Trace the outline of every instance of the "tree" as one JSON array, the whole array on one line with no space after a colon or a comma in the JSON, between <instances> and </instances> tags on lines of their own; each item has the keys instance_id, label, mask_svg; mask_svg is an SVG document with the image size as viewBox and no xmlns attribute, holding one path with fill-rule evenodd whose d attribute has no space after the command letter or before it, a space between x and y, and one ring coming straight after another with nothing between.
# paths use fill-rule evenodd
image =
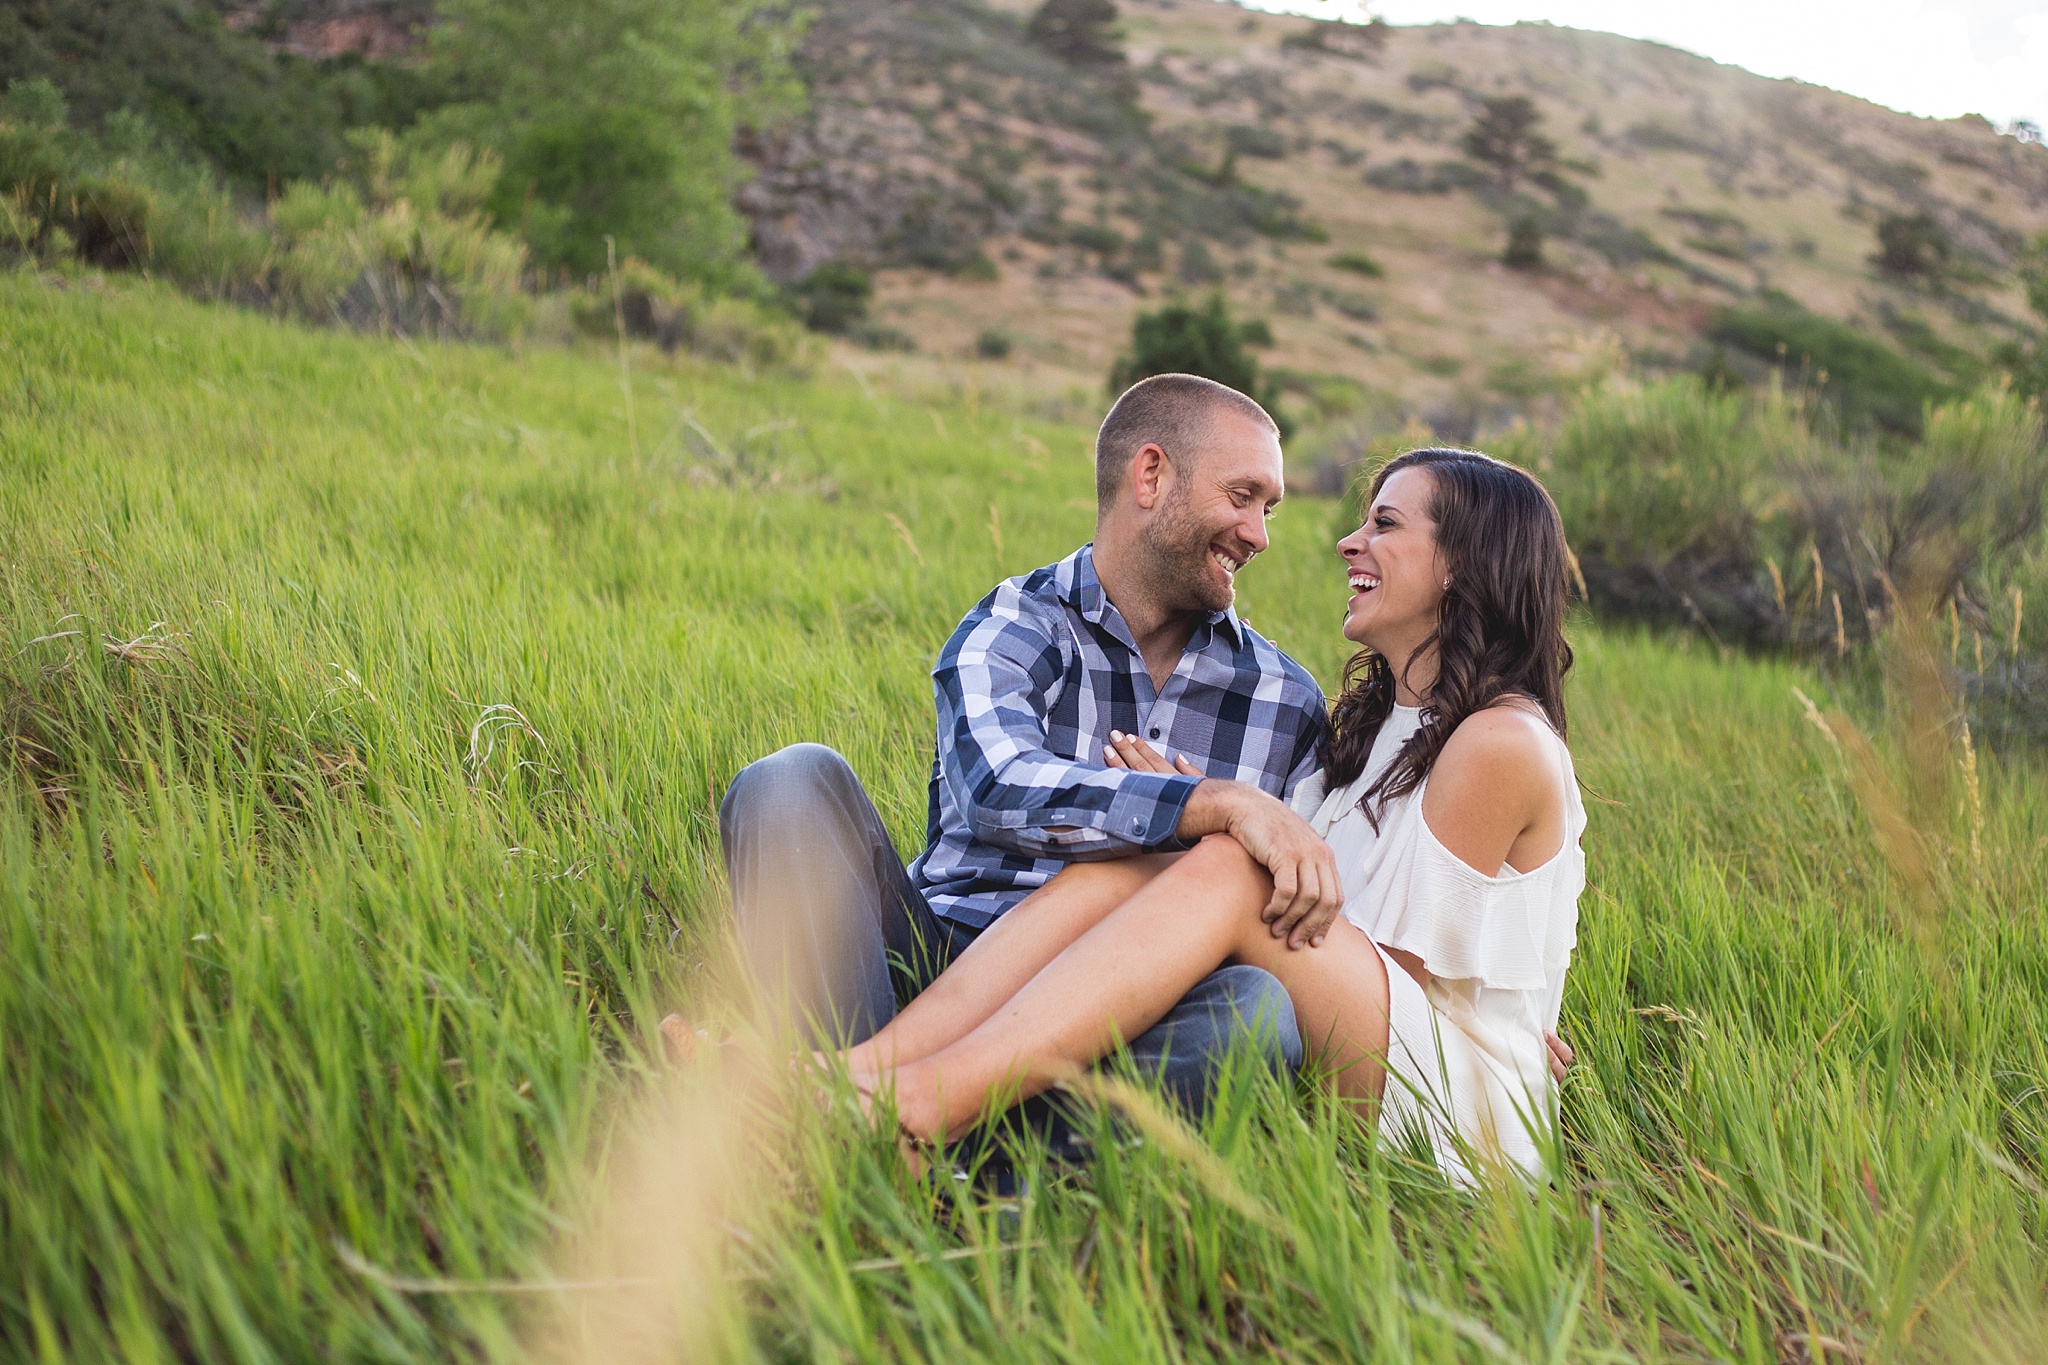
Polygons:
<instances>
[{"instance_id":1,"label":"tree","mask_svg":"<svg viewBox=\"0 0 2048 1365\"><path fill-rule=\"evenodd\" d=\"M1879 222L1876 231L1880 249L1871 259L1884 273L1901 278L1937 278L1946 270L1952 249L1948 233L1937 219L1924 211L1908 215L1888 215Z\"/></svg>"},{"instance_id":2,"label":"tree","mask_svg":"<svg viewBox=\"0 0 2048 1365\"><path fill-rule=\"evenodd\" d=\"M1112 0L1045 0L1026 26L1026 36L1069 64L1086 69L1109 70L1125 65L1118 11Z\"/></svg>"},{"instance_id":3,"label":"tree","mask_svg":"<svg viewBox=\"0 0 2048 1365\"><path fill-rule=\"evenodd\" d=\"M1526 214L1516 218L1510 225L1508 240L1501 259L1503 264L1518 270L1539 270L1543 264L1543 234L1541 225L1534 215Z\"/></svg>"},{"instance_id":4,"label":"tree","mask_svg":"<svg viewBox=\"0 0 2048 1365\"><path fill-rule=\"evenodd\" d=\"M1523 96L1505 96L1488 99L1461 143L1468 156L1493 170L1504 189L1511 189L1518 178L1543 168L1556 160L1557 146L1537 129L1543 116L1530 99Z\"/></svg>"},{"instance_id":5,"label":"tree","mask_svg":"<svg viewBox=\"0 0 2048 1365\"><path fill-rule=\"evenodd\" d=\"M745 276L746 231L730 200L741 169L731 150L736 127L770 121L801 99L787 58L800 29L785 0L577 0L441 0L430 60L458 101L426 118L412 137L429 142L463 141L494 150L504 168L490 207L500 223L523 232L538 263L586 275L606 269L608 236L620 258L635 256L669 273L719 286Z\"/></svg>"},{"instance_id":6,"label":"tree","mask_svg":"<svg viewBox=\"0 0 2048 1365\"><path fill-rule=\"evenodd\" d=\"M223 23L221 11L271 11L283 8L171 0L11 0L0 4L0 89L13 80L50 79L70 103L72 127L88 134L122 111L144 116L171 149L183 156L204 158L246 190L272 189L293 178L319 178L345 153L344 129L368 124L402 128L439 98L430 79L411 62L313 62L271 55L260 33ZM383 12L424 10L423 0L390 0Z\"/></svg>"}]
</instances>

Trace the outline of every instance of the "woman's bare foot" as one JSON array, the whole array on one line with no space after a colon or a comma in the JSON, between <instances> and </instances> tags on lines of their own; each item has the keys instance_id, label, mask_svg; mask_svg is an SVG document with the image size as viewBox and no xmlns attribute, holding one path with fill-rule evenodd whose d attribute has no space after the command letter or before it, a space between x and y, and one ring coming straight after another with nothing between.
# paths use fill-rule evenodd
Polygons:
<instances>
[{"instance_id":1,"label":"woman's bare foot","mask_svg":"<svg viewBox=\"0 0 2048 1365\"><path fill-rule=\"evenodd\" d=\"M854 1097L862 1116L872 1128L888 1121L894 1128L899 1155L914 1178L922 1179L932 1167L939 1145L919 1135L892 1110L884 1107L878 1092L886 1080L881 1073L849 1071L845 1073L854 1090ZM826 1083L821 1076L820 1086Z\"/></svg>"}]
</instances>

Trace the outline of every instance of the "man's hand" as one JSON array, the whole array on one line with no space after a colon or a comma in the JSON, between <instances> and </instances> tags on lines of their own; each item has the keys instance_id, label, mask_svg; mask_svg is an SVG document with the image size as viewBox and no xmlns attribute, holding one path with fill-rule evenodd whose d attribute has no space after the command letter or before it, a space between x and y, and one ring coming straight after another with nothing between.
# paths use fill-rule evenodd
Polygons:
<instances>
[{"instance_id":1,"label":"man's hand","mask_svg":"<svg viewBox=\"0 0 2048 1365\"><path fill-rule=\"evenodd\" d=\"M1289 947L1319 946L1344 902L1331 848L1302 818L1280 802L1269 797L1265 801L1248 803L1232 817L1226 829L1254 860L1266 867L1274 880L1274 896L1262 913L1275 938L1286 938Z\"/></svg>"},{"instance_id":2,"label":"man's hand","mask_svg":"<svg viewBox=\"0 0 2048 1365\"><path fill-rule=\"evenodd\" d=\"M1303 819L1275 798L1249 784L1211 779L1202 781L1184 809L1176 834L1189 842L1212 833L1229 833L1273 877L1274 893L1261 915L1275 938L1285 938L1290 948L1319 945L1342 907L1343 897L1332 849ZM1178 771L1195 776L1192 766L1170 768L1142 740L1119 735L1110 747L1113 765L1148 771Z\"/></svg>"}]
</instances>

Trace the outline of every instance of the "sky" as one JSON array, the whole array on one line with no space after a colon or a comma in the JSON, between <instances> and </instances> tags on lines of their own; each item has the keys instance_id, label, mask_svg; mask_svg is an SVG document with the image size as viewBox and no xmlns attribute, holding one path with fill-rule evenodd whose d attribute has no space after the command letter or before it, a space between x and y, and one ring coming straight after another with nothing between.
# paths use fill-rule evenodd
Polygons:
<instances>
[{"instance_id":1,"label":"sky","mask_svg":"<svg viewBox=\"0 0 2048 1365\"><path fill-rule=\"evenodd\" d=\"M1905 112L1945 118L1978 112L2002 128L2019 118L2048 128L2048 0L1362 0L1243 0L1257 8L1344 19L1375 15L1397 25L1465 19L1491 24L1536 21L1656 40L1767 76L1794 78L1843 91Z\"/></svg>"}]
</instances>

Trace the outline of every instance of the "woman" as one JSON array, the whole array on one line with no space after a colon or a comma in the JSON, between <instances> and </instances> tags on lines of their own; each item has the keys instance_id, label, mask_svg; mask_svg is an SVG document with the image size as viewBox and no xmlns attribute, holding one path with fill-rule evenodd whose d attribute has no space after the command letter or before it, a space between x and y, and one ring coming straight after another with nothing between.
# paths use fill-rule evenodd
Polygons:
<instances>
[{"instance_id":1,"label":"woman","mask_svg":"<svg viewBox=\"0 0 2048 1365\"><path fill-rule=\"evenodd\" d=\"M1229 836L1211 836L1186 853L1073 866L1001 918L890 1025L844 1057L859 1086L893 1088L899 1122L912 1141L945 1140L978 1121L991 1094L1031 1095L1156 1023L1194 982L1227 961L1271 970L1289 991L1305 1043L1333 1076L1338 1091L1397 1138L1421 1134L1454 1179L1471 1179L1473 1162L1502 1162L1540 1179L1542 1137L1552 1112L1551 1031L1575 935L1585 819L1565 741L1562 681L1573 656L1562 635L1567 550L1555 505L1529 474L1473 451L1422 449L1394 459L1373 480L1364 526L1337 544L1351 589L1343 633L1360 646L1336 705L1324 772L1296 793L1295 806L1333 846L1346 895L1342 915L1317 925L1268 925L1260 915L1272 892L1265 872ZM1170 771L1163 758L1133 736L1112 735L1110 764Z\"/></svg>"}]
</instances>

